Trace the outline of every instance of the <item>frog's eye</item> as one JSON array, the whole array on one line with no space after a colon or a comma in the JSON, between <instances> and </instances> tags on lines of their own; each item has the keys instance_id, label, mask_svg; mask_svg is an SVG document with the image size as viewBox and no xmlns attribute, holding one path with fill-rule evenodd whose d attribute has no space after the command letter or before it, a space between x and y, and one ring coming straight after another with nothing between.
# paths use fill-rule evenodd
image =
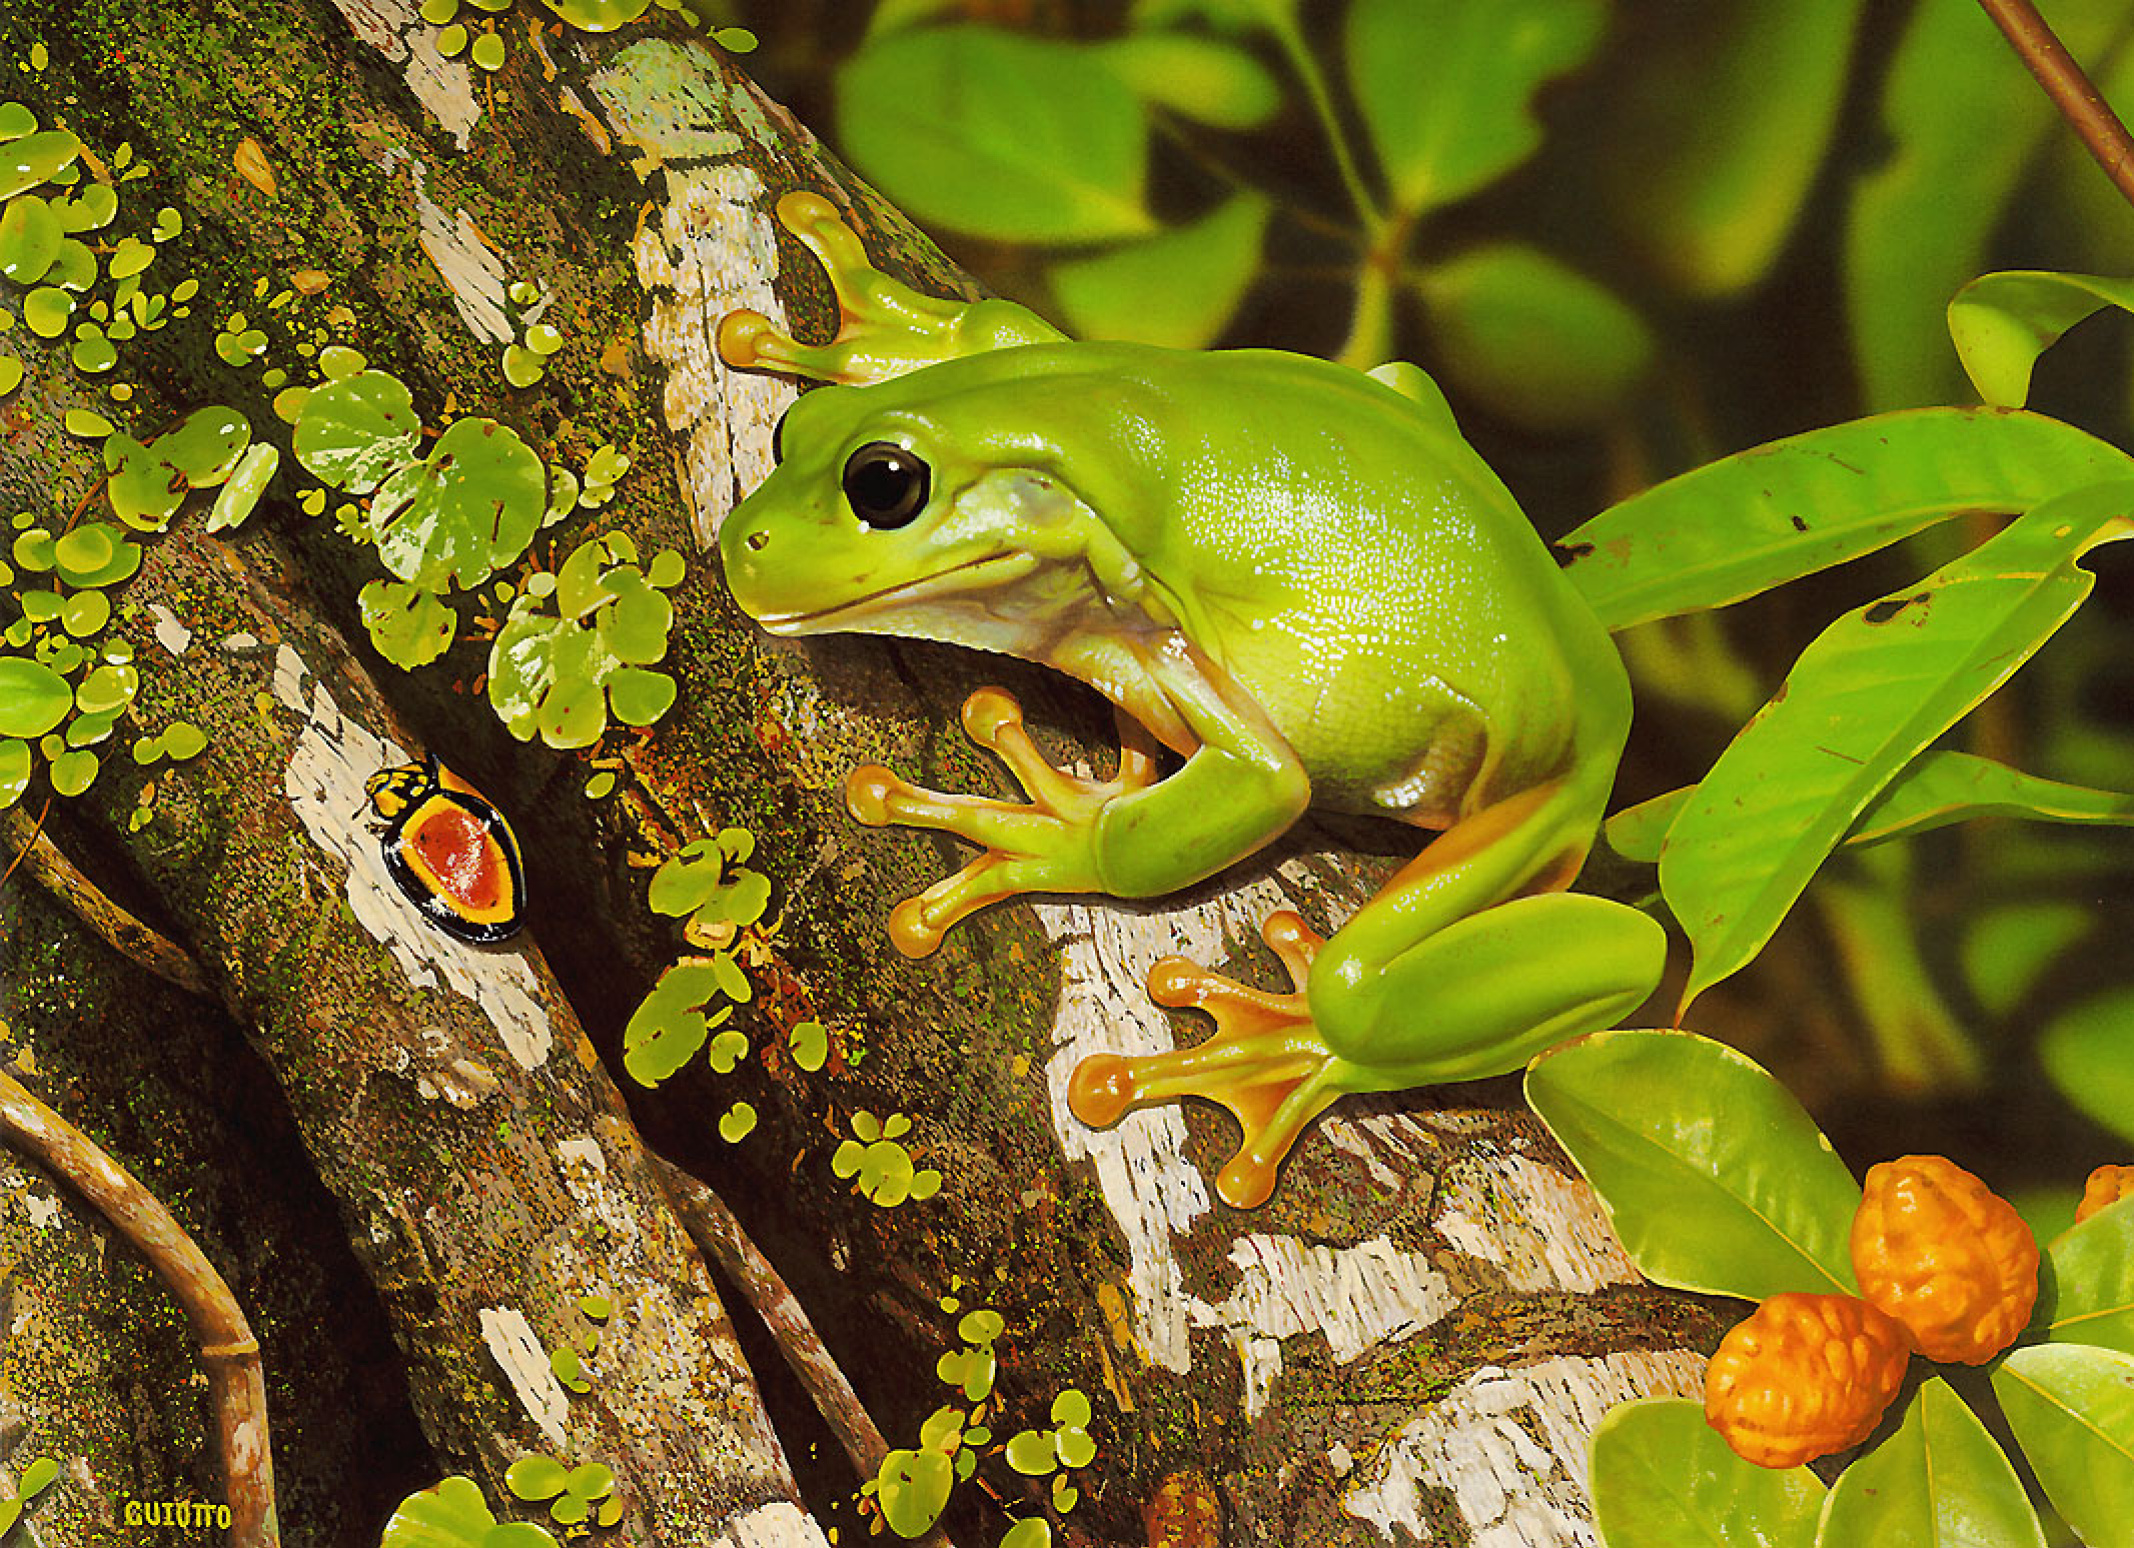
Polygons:
<instances>
[{"instance_id":1,"label":"frog's eye","mask_svg":"<svg viewBox=\"0 0 2134 1548\"><path fill-rule=\"evenodd\" d=\"M845 464L841 483L849 506L864 525L877 529L894 529L907 525L925 508L930 492L930 472L925 462L906 448L888 442L872 442L857 449Z\"/></svg>"}]
</instances>

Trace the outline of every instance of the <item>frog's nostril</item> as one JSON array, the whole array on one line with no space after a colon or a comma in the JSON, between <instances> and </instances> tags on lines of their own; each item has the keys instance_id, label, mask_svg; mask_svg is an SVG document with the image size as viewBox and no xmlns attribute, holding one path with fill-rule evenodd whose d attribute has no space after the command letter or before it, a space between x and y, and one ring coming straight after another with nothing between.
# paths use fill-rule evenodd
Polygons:
<instances>
[{"instance_id":1,"label":"frog's nostril","mask_svg":"<svg viewBox=\"0 0 2134 1548\"><path fill-rule=\"evenodd\" d=\"M745 539L746 546L752 551L759 551L768 543L769 535L768 531L759 530L748 535Z\"/></svg>"}]
</instances>

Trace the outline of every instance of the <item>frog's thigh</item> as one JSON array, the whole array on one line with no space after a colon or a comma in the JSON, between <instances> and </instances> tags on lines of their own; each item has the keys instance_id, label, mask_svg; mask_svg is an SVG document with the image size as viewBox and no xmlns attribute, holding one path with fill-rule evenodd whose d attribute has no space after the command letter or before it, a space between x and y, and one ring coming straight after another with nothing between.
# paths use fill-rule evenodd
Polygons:
<instances>
[{"instance_id":1,"label":"frog's thigh","mask_svg":"<svg viewBox=\"0 0 2134 1548\"><path fill-rule=\"evenodd\" d=\"M1368 1085L1379 1090L1470 1079L1508 1072L1557 1042L1616 1024L1656 988L1665 961L1665 931L1646 914L1609 900L1571 892L1518 897L1458 920L1385 959L1367 960L1346 939L1359 924L1369 928L1371 907L1331 940L1314 965L1310 997L1314 1021L1330 1052L1371 1074Z\"/></svg>"},{"instance_id":2,"label":"frog's thigh","mask_svg":"<svg viewBox=\"0 0 2134 1548\"><path fill-rule=\"evenodd\" d=\"M1098 819L1098 868L1103 891L1118 897L1155 897L1196 882L1266 845L1292 825L1310 803L1309 776L1286 746L1261 745L1235 750L1205 743L1171 776L1154 785L1107 802Z\"/></svg>"}]
</instances>

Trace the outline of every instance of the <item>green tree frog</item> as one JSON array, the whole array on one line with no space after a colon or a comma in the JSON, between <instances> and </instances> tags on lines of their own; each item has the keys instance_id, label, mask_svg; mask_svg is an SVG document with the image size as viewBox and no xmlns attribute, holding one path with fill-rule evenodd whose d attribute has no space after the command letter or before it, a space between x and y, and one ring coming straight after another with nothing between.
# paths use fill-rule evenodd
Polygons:
<instances>
[{"instance_id":1,"label":"green tree frog","mask_svg":"<svg viewBox=\"0 0 2134 1548\"><path fill-rule=\"evenodd\" d=\"M931 299L876 271L826 199L795 193L777 213L830 273L842 320L831 344L804 346L750 311L725 316L717 340L729 365L786 371L839 384L801 397L778 428L776 469L726 520L719 539L726 578L739 605L775 635L855 631L924 637L1037 661L1094 685L1119 711L1123 753L1114 779L1081 778L1046 762L1005 691L981 687L963 706L966 732L1005 762L1028 799L1014 803L922 789L875 765L849 776L846 804L858 821L944 830L982 849L968 865L893 911L888 928L901 951L921 957L975 909L1024 893L1166 894L1224 869L1277 839L1312 804L1394 818L1439 835L1329 940L1285 909L1263 926L1293 990L1268 993L1173 957L1149 974L1155 1000L1209 1011L1218 1030L1198 1047L1140 1057L1092 1056L1074 1071L1069 1106L1083 1122L1106 1127L1135 1107L1196 1095L1225 1105L1244 1131L1217 1187L1238 1208L1263 1203L1292 1142L1338 1096L1503 1074L1556 1042L1610 1025L1652 992L1664 964L1664 932L1634 908L1568 892L1601 818L1631 716L1627 679L1612 643L1422 372L1401 365L1370 373L1277 350L1183 351L1118 343L1075 343L1021 306ZM1159 779L1158 744L1183 762Z\"/></svg>"}]
</instances>

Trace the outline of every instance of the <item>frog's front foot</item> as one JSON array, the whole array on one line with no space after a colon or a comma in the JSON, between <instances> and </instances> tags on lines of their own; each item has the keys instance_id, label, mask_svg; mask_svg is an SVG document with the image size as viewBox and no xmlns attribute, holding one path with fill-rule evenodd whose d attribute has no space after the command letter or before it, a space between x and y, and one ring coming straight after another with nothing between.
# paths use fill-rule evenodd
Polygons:
<instances>
[{"instance_id":1,"label":"frog's front foot","mask_svg":"<svg viewBox=\"0 0 2134 1548\"><path fill-rule=\"evenodd\" d=\"M1028 798L1028 804L934 791L913 785L878 764L856 768L846 782L847 809L856 820L871 826L910 825L948 832L982 846L984 854L892 911L887 927L894 945L907 956L922 957L937 949L947 930L967 915L1003 898L1032 892L1082 892L1099 890L1094 837L1098 815L1109 802L1153 783L1156 765L1152 756L1130 738L1123 741L1118 777L1098 781L1066 773L1050 764L1031 741L1015 698L997 687L975 691L963 705L962 722L970 739L1001 757Z\"/></svg>"},{"instance_id":2,"label":"frog's front foot","mask_svg":"<svg viewBox=\"0 0 2134 1548\"><path fill-rule=\"evenodd\" d=\"M1179 957L1165 958L1154 965L1148 977L1149 994L1161 1005L1205 1009L1216 1021L1218 1032L1192 1049L1133 1057L1102 1053L1082 1060L1070 1080L1069 1107L1083 1123L1107 1128L1132 1109L1191 1094L1218 1102L1235 1116L1243 1131L1242 1144L1217 1177L1218 1192L1232 1207L1255 1208L1271 1194L1280 1162L1306 1125L1338 1097L1355 1088L1354 1068L1331 1052L1313 1023L1304 997L1312 962L1324 941L1294 913L1283 909L1268 916L1261 936L1284 964L1294 990L1275 994L1242 985Z\"/></svg>"}]
</instances>

